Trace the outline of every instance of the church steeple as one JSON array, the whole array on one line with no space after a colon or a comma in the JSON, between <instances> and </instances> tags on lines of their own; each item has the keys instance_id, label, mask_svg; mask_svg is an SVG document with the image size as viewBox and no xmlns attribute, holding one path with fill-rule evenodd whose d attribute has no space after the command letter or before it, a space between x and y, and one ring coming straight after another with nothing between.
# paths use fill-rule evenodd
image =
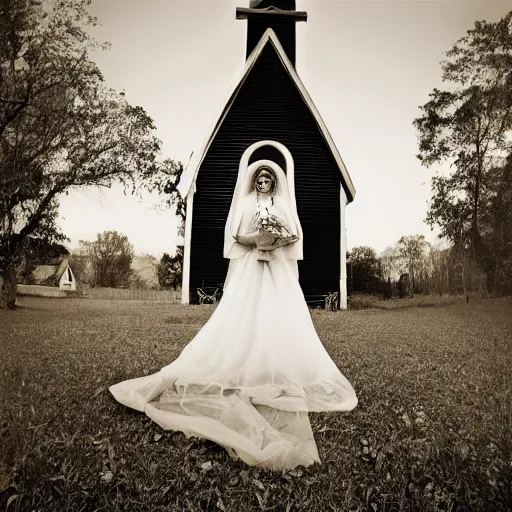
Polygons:
<instances>
[{"instance_id":1,"label":"church steeple","mask_svg":"<svg viewBox=\"0 0 512 512\"><path fill-rule=\"evenodd\" d=\"M249 8L237 8L236 13L237 19L247 19L247 44L246 55L249 56L267 29L272 28L276 34L288 57L294 66L296 61L296 22L307 21L307 12L296 11L296 4L295 0L251 0Z\"/></svg>"}]
</instances>

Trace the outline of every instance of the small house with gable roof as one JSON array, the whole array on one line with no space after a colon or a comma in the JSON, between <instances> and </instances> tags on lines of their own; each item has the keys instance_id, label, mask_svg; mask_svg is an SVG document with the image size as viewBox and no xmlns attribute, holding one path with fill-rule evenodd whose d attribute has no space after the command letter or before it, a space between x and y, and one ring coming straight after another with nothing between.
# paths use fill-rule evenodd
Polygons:
<instances>
[{"instance_id":1,"label":"small house with gable roof","mask_svg":"<svg viewBox=\"0 0 512 512\"><path fill-rule=\"evenodd\" d=\"M54 261L41 265L37 265L33 273L33 280L35 285L55 287L63 291L76 291L76 280L69 264L68 258L64 257L59 261Z\"/></svg>"}]
</instances>

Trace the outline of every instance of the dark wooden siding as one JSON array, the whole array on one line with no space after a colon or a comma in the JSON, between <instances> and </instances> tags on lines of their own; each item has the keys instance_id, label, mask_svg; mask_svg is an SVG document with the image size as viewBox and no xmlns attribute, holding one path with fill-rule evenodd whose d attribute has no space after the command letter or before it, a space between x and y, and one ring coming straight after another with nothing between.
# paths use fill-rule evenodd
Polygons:
<instances>
[{"instance_id":1,"label":"dark wooden siding","mask_svg":"<svg viewBox=\"0 0 512 512\"><path fill-rule=\"evenodd\" d=\"M282 168L285 173L287 172L285 156L278 149L273 146L265 145L255 150L252 154L249 160L249 165L257 161L262 160L270 160L276 163Z\"/></svg>"},{"instance_id":2,"label":"dark wooden siding","mask_svg":"<svg viewBox=\"0 0 512 512\"><path fill-rule=\"evenodd\" d=\"M276 34L291 63L295 66L296 58L296 22L293 18L289 18L271 15L253 15L248 19L247 40L247 46L246 53L248 57L260 40L264 33L268 28L272 28Z\"/></svg>"},{"instance_id":3,"label":"dark wooden siding","mask_svg":"<svg viewBox=\"0 0 512 512\"><path fill-rule=\"evenodd\" d=\"M334 159L312 115L280 61L272 45L268 44L240 91L209 149L198 174L193 214L191 250L190 301L197 302L197 287L214 288L224 281L229 261L223 258L223 246L224 228L237 177L239 162L245 150L254 143L266 139L278 141L289 149L295 161L295 179L297 206L304 234L304 261L299 262L300 282L309 304L321 303L326 294L339 290L340 266L340 197L341 175Z\"/></svg>"}]
</instances>

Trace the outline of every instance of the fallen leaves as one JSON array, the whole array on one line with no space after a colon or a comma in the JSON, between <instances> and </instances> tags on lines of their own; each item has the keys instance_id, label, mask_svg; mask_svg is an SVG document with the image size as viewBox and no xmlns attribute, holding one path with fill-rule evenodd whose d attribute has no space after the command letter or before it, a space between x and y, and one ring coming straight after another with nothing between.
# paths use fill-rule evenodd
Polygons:
<instances>
[{"instance_id":1,"label":"fallen leaves","mask_svg":"<svg viewBox=\"0 0 512 512\"><path fill-rule=\"evenodd\" d=\"M206 472L211 470L213 469L213 465L211 461L204 462L206 463L201 464L201 469Z\"/></svg>"},{"instance_id":2,"label":"fallen leaves","mask_svg":"<svg viewBox=\"0 0 512 512\"><path fill-rule=\"evenodd\" d=\"M114 476L112 471L107 471L104 473L100 473L100 478L104 483L108 483L112 480L113 476Z\"/></svg>"}]
</instances>

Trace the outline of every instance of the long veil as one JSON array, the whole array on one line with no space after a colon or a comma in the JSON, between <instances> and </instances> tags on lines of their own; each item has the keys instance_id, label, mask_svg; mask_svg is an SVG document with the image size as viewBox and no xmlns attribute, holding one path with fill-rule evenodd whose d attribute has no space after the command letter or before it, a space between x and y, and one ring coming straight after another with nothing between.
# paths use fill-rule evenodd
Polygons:
<instances>
[{"instance_id":1,"label":"long veil","mask_svg":"<svg viewBox=\"0 0 512 512\"><path fill-rule=\"evenodd\" d=\"M293 181L287 177L282 168L272 160L259 160L244 168L240 168L230 208L225 227L224 242L224 257L230 259L241 258L249 249L236 242L235 238L243 224L244 213L255 205L255 193L252 188L256 172L262 166L270 167L276 175L276 187L273 194L275 204L288 218L292 233L298 237L297 241L282 249L286 259L301 260L303 256L303 234L297 211Z\"/></svg>"},{"instance_id":2,"label":"long veil","mask_svg":"<svg viewBox=\"0 0 512 512\"><path fill-rule=\"evenodd\" d=\"M328 355L316 332L293 266L297 266L296 258L302 258L302 231L297 213L292 182L278 165L268 160L261 160L240 171L225 231L225 256L230 259L230 282L211 317L177 359L154 374L121 382L110 387L110 391L119 402L144 413L164 428L182 431L186 434L212 440L251 465L260 465L279 469L311 464L320 460L307 413L318 411L348 411L356 406L357 398L351 385ZM258 260L257 251L237 243L234 238L247 212L252 214L256 199L251 188L254 174L261 165L271 167L277 175L277 188L274 195L276 205L288 215L292 229L301 239L275 252L290 248L287 254L268 262Z\"/></svg>"}]
</instances>

